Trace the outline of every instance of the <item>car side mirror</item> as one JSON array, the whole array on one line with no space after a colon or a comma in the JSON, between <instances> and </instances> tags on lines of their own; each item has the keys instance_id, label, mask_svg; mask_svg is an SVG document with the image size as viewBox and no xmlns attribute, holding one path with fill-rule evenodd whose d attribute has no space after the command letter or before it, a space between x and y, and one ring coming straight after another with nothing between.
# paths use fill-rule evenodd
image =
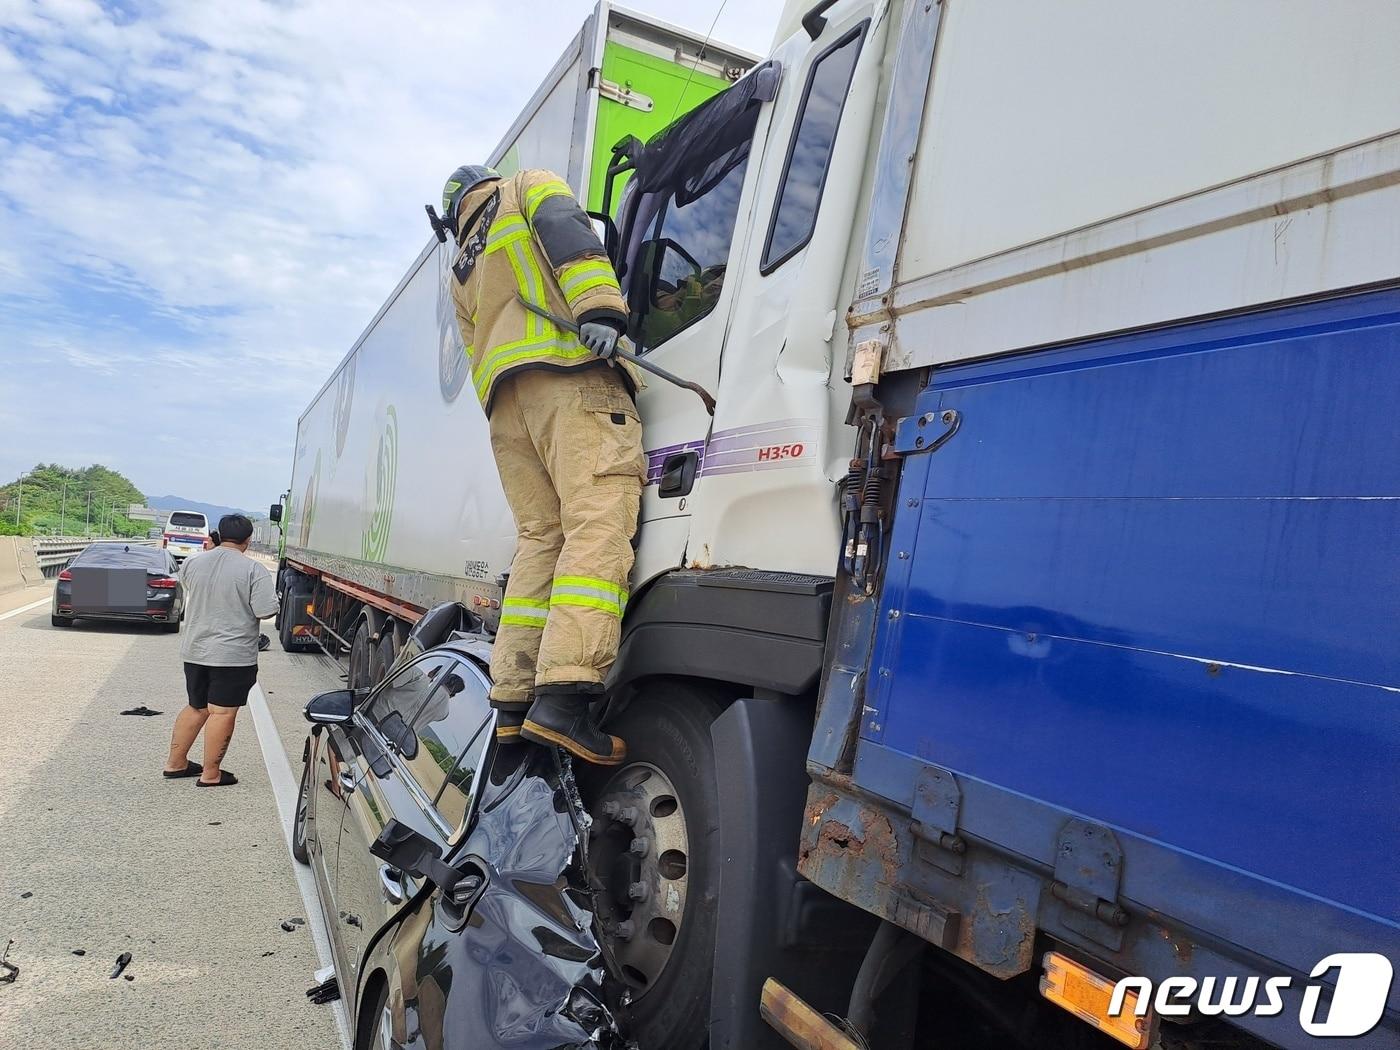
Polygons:
<instances>
[{"instance_id":1,"label":"car side mirror","mask_svg":"<svg viewBox=\"0 0 1400 1050\"><path fill-rule=\"evenodd\" d=\"M283 508L280 502L271 505L269 511L269 520L273 523L281 523Z\"/></svg>"},{"instance_id":2,"label":"car side mirror","mask_svg":"<svg viewBox=\"0 0 1400 1050\"><path fill-rule=\"evenodd\" d=\"M343 724L349 722L353 714L354 702L354 694L349 688L321 693L311 699L304 708L304 715L307 721L314 724L327 725Z\"/></svg>"}]
</instances>

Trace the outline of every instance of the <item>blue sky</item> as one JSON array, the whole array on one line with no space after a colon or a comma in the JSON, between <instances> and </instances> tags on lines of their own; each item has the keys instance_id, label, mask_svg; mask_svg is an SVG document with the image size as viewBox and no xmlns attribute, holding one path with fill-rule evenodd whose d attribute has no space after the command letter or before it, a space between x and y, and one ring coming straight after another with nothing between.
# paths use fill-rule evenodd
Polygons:
<instances>
[{"instance_id":1,"label":"blue sky","mask_svg":"<svg viewBox=\"0 0 1400 1050\"><path fill-rule=\"evenodd\" d=\"M146 492L259 508L287 484L295 420L427 240L422 204L438 198L444 177L460 162L484 160L592 8L585 2L340 2L98 3L93 0L0 0L0 418L0 482L41 460L82 467L98 461L124 473ZM775 3L727 5L714 33L717 40L765 52L780 8ZM704 33L719 4L637 0L631 6Z\"/></svg>"}]
</instances>

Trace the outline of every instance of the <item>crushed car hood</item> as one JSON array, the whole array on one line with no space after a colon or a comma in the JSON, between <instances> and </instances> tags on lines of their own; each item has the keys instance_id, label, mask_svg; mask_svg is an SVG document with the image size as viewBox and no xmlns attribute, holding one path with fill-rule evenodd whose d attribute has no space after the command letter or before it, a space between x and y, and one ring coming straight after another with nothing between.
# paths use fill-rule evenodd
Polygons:
<instances>
[{"instance_id":1,"label":"crushed car hood","mask_svg":"<svg viewBox=\"0 0 1400 1050\"><path fill-rule=\"evenodd\" d=\"M607 978L591 900L584 889L581 850L586 847L586 815L578 805L570 774L552 749L515 745L497 748L470 832L449 857L454 867L469 863L486 874L486 887L463 921L442 907L418 908L396 939L400 981L391 994L402 995L403 1031L394 1032L394 1042L403 1047L533 1050L622 1050L627 1046L607 1005Z\"/></svg>"}]
</instances>

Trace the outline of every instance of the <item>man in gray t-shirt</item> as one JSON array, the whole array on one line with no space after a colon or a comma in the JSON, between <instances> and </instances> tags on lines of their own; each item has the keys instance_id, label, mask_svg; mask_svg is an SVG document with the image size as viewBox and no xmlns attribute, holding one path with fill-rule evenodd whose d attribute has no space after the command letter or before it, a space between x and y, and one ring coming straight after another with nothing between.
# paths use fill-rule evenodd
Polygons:
<instances>
[{"instance_id":1,"label":"man in gray t-shirt","mask_svg":"<svg viewBox=\"0 0 1400 1050\"><path fill-rule=\"evenodd\" d=\"M189 705L177 716L164 776L169 779L198 776L197 786L224 786L237 783L237 778L221 768L240 708L245 705L257 676L259 621L275 614L279 605L271 573L246 555L253 531L251 521L243 515L225 515L219 525L220 545L186 561L180 573L184 594L184 620L181 643ZM205 732L204 765L188 760L188 753L202 728Z\"/></svg>"}]
</instances>

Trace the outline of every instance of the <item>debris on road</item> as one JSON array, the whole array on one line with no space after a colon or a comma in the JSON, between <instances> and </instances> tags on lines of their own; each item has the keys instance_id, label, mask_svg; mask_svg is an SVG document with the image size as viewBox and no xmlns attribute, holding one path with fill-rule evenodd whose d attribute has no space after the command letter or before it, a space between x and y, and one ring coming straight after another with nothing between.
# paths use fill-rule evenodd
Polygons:
<instances>
[{"instance_id":1,"label":"debris on road","mask_svg":"<svg viewBox=\"0 0 1400 1050\"><path fill-rule=\"evenodd\" d=\"M12 939L7 939L5 946L0 951L0 984L13 983L17 978L20 967L7 961L9 948L14 943Z\"/></svg>"},{"instance_id":2,"label":"debris on road","mask_svg":"<svg viewBox=\"0 0 1400 1050\"><path fill-rule=\"evenodd\" d=\"M124 981L133 982L135 979L134 975L130 974L124 974L123 977Z\"/></svg>"},{"instance_id":3,"label":"debris on road","mask_svg":"<svg viewBox=\"0 0 1400 1050\"><path fill-rule=\"evenodd\" d=\"M143 705L133 708L121 711L120 715L143 716L156 716L163 713L160 711L151 709Z\"/></svg>"},{"instance_id":4,"label":"debris on road","mask_svg":"<svg viewBox=\"0 0 1400 1050\"><path fill-rule=\"evenodd\" d=\"M113 970L109 976L109 979L114 979L119 976L132 960L132 954L128 951L121 953L117 958Z\"/></svg>"},{"instance_id":5,"label":"debris on road","mask_svg":"<svg viewBox=\"0 0 1400 1050\"><path fill-rule=\"evenodd\" d=\"M85 956L86 953L85 949L74 949L71 953L72 955L80 957Z\"/></svg>"},{"instance_id":6,"label":"debris on road","mask_svg":"<svg viewBox=\"0 0 1400 1050\"><path fill-rule=\"evenodd\" d=\"M309 1001L314 1005L321 1005L335 1001L341 997L337 979L333 974L329 978L307 990L306 995Z\"/></svg>"},{"instance_id":7,"label":"debris on road","mask_svg":"<svg viewBox=\"0 0 1400 1050\"><path fill-rule=\"evenodd\" d=\"M32 897L33 895L32 891L25 891L19 894L20 899L27 899Z\"/></svg>"},{"instance_id":8,"label":"debris on road","mask_svg":"<svg viewBox=\"0 0 1400 1050\"><path fill-rule=\"evenodd\" d=\"M297 925L289 921L283 920L280 925L282 930L286 932L295 932Z\"/></svg>"}]
</instances>

